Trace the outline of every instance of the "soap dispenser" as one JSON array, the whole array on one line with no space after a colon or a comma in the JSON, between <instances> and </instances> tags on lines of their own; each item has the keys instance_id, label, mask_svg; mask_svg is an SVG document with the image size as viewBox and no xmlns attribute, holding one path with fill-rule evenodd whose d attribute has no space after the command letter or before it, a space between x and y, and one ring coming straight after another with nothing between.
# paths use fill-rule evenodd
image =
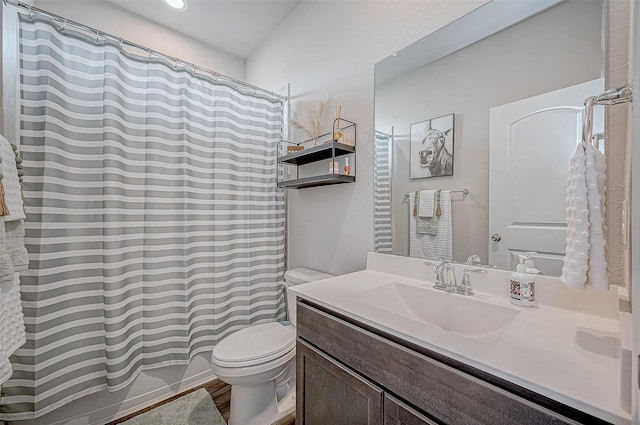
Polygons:
<instances>
[{"instance_id":1,"label":"soap dispenser","mask_svg":"<svg viewBox=\"0 0 640 425\"><path fill-rule=\"evenodd\" d=\"M527 307L535 306L535 283L533 277L527 273L525 264L526 256L519 255L520 262L516 268L516 272L511 274L509 279L510 295L510 300L512 304Z\"/></svg>"},{"instance_id":2,"label":"soap dispenser","mask_svg":"<svg viewBox=\"0 0 640 425\"><path fill-rule=\"evenodd\" d=\"M535 268L534 262L533 259L533 255L537 254L537 252L533 252L529 251L530 252L526 252L526 258L524 264L526 269L526 273L530 274L531 275L543 275L543 274L539 269Z\"/></svg>"}]
</instances>

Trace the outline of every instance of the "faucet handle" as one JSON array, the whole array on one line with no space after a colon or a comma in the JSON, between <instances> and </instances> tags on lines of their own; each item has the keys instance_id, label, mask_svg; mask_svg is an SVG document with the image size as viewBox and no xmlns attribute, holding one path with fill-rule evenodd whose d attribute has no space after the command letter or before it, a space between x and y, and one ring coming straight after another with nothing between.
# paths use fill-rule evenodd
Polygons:
<instances>
[{"instance_id":1,"label":"faucet handle","mask_svg":"<svg viewBox=\"0 0 640 425\"><path fill-rule=\"evenodd\" d=\"M469 256L465 262L465 265L480 266L482 263L481 259L478 254L473 254Z\"/></svg>"},{"instance_id":2,"label":"faucet handle","mask_svg":"<svg viewBox=\"0 0 640 425\"><path fill-rule=\"evenodd\" d=\"M465 268L463 271L463 276L462 281L460 285L456 287L456 292L465 295L474 295L474 292L471 286L471 282L470 273L474 271Z\"/></svg>"},{"instance_id":3,"label":"faucet handle","mask_svg":"<svg viewBox=\"0 0 640 425\"><path fill-rule=\"evenodd\" d=\"M442 269L444 268L446 269L447 262L444 262L440 264L435 268L435 279L434 288L437 289L443 290L447 290L448 288L447 284L444 281Z\"/></svg>"}]
</instances>

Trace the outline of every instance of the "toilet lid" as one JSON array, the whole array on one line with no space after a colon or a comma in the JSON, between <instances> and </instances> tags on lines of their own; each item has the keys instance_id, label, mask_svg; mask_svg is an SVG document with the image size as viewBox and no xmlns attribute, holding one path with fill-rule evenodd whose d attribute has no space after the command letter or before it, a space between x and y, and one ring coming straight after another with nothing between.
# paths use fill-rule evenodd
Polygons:
<instances>
[{"instance_id":1,"label":"toilet lid","mask_svg":"<svg viewBox=\"0 0 640 425\"><path fill-rule=\"evenodd\" d=\"M276 322L249 326L223 339L214 349L212 355L212 360L219 364L232 364L238 366L247 366L262 363L279 357L283 354L293 349L295 345L295 332L288 327Z\"/></svg>"}]
</instances>

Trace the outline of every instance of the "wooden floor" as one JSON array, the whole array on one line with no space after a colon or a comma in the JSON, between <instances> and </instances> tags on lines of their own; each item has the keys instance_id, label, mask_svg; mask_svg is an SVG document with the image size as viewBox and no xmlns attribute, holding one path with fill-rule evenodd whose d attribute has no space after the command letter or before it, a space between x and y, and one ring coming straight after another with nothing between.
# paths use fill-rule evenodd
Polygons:
<instances>
[{"instance_id":1,"label":"wooden floor","mask_svg":"<svg viewBox=\"0 0 640 425\"><path fill-rule=\"evenodd\" d=\"M203 385L184 392L135 413L119 419L106 425L116 425L132 418L133 417L148 411L154 408L170 402L187 394L202 388L206 389L211 396L214 403L224 419L228 422L230 409L230 404L231 386L217 379L216 379ZM293 412L272 425L295 425L295 412Z\"/></svg>"}]
</instances>

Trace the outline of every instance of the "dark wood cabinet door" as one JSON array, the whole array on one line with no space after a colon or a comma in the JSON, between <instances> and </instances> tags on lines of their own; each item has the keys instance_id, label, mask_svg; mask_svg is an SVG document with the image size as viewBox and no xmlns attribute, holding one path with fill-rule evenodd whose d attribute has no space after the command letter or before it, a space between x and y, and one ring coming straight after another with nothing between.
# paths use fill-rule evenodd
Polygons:
<instances>
[{"instance_id":1,"label":"dark wood cabinet door","mask_svg":"<svg viewBox=\"0 0 640 425\"><path fill-rule=\"evenodd\" d=\"M299 339L296 346L297 370L297 396L296 425L383 425L382 411L383 407L383 391L378 388L316 349Z\"/></svg>"},{"instance_id":2,"label":"dark wood cabinet door","mask_svg":"<svg viewBox=\"0 0 640 425\"><path fill-rule=\"evenodd\" d=\"M402 402L386 394L384 395L384 425L438 425L437 423L429 419L414 409Z\"/></svg>"}]
</instances>

